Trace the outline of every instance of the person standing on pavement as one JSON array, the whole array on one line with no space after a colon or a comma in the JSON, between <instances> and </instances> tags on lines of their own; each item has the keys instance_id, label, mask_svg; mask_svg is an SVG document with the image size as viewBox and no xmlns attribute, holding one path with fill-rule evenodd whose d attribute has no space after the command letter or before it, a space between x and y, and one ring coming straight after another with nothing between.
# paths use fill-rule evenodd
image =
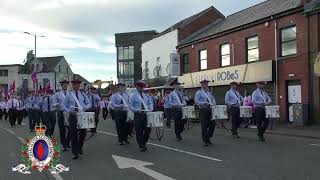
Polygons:
<instances>
[{"instance_id":1,"label":"person standing on pavement","mask_svg":"<svg viewBox=\"0 0 320 180\"><path fill-rule=\"evenodd\" d=\"M185 120L182 119L182 107L186 106L186 101L185 101L183 93L180 90L180 85L182 85L178 82L176 81L172 83L172 84L174 88L174 91L171 92L169 96L169 102L170 106L174 109L172 111L173 115L175 130L176 137L178 141L181 141L182 139L181 133L184 131Z\"/></svg>"},{"instance_id":2,"label":"person standing on pavement","mask_svg":"<svg viewBox=\"0 0 320 180\"><path fill-rule=\"evenodd\" d=\"M40 105L42 107L43 117L42 122L47 128L46 134L49 136L53 136L56 124L56 103L57 105L55 94L54 96L54 91L50 89L46 89Z\"/></svg>"},{"instance_id":3,"label":"person standing on pavement","mask_svg":"<svg viewBox=\"0 0 320 180\"><path fill-rule=\"evenodd\" d=\"M128 126L128 123L126 122L128 113L129 103L129 95L125 93L125 87L126 85L122 83L118 83L116 86L118 92L113 95L111 101L112 106L114 109L114 119L116 124L116 128L118 136L118 141L119 145L124 145L124 143L129 144L128 137L129 134L127 126Z\"/></svg>"},{"instance_id":4,"label":"person standing on pavement","mask_svg":"<svg viewBox=\"0 0 320 180\"><path fill-rule=\"evenodd\" d=\"M68 123L69 123L69 130L71 140L72 152L74 155L73 160L79 159L79 154L82 155L83 153L83 148L84 142L86 135L86 129L77 129L77 115L76 117L77 112L84 112L91 107L91 105L88 97L85 93L80 91L80 86L82 82L78 79L73 79L75 80L71 81L73 90L68 93L63 103L63 108L66 113L69 113Z\"/></svg>"},{"instance_id":5,"label":"person standing on pavement","mask_svg":"<svg viewBox=\"0 0 320 180\"><path fill-rule=\"evenodd\" d=\"M270 104L272 102L270 97L264 90L264 89L266 82L262 81L260 81L256 83L257 89L253 92L252 96L252 100L254 105L255 110L256 120L258 132L258 136L260 141L265 142L265 139L264 134L267 128L269 123L269 119L266 118L266 115L265 106Z\"/></svg>"},{"instance_id":6,"label":"person standing on pavement","mask_svg":"<svg viewBox=\"0 0 320 180\"><path fill-rule=\"evenodd\" d=\"M68 132L67 134L67 122L66 124L67 118L66 120L64 114L63 110L62 105L68 93L67 88L68 90L69 81L65 80L59 82L62 88L63 89L55 94L56 102L57 115L60 138L60 141L63 147L63 151L68 151L68 149L70 142L70 136Z\"/></svg>"},{"instance_id":7,"label":"person standing on pavement","mask_svg":"<svg viewBox=\"0 0 320 180\"><path fill-rule=\"evenodd\" d=\"M94 112L95 123L96 127L91 129L91 133L94 134L98 133L97 132L96 130L98 125L99 120L99 116L100 110L99 103L101 100L100 96L98 95L96 90L98 90L94 87L92 86L90 87L90 91L88 95L88 96L91 106L88 110L88 112Z\"/></svg>"},{"instance_id":8,"label":"person standing on pavement","mask_svg":"<svg viewBox=\"0 0 320 180\"><path fill-rule=\"evenodd\" d=\"M5 115L6 109L6 105L5 98L3 97L1 97L0 104L0 120L2 120L2 119Z\"/></svg>"},{"instance_id":9,"label":"person standing on pavement","mask_svg":"<svg viewBox=\"0 0 320 180\"><path fill-rule=\"evenodd\" d=\"M17 113L17 119L18 125L21 125L22 121L24 117L24 103L21 97L19 95L17 98L18 102Z\"/></svg>"},{"instance_id":10,"label":"person standing on pavement","mask_svg":"<svg viewBox=\"0 0 320 180\"><path fill-rule=\"evenodd\" d=\"M202 133L202 140L205 146L211 145L212 143L210 139L211 137L212 139L215 128L215 122L212 118L212 110L211 106L216 105L216 103L215 99L212 94L209 90L208 85L209 81L208 80L204 80L200 82L201 84L201 89L197 91L197 92L195 96L195 102L196 104L199 108L199 116L201 125Z\"/></svg>"},{"instance_id":11,"label":"person standing on pavement","mask_svg":"<svg viewBox=\"0 0 320 180\"><path fill-rule=\"evenodd\" d=\"M231 115L232 124L232 128L231 131L234 139L235 138L240 138L239 134L238 136L238 131L237 131L241 123L240 112L240 107L243 101L243 97L241 95L237 90L238 84L237 82L231 82L230 85L230 90L226 92L225 99L225 104L229 107Z\"/></svg>"},{"instance_id":12,"label":"person standing on pavement","mask_svg":"<svg viewBox=\"0 0 320 180\"><path fill-rule=\"evenodd\" d=\"M135 83L136 88L138 92L135 93L131 96L129 101L131 110L134 112L134 123L136 134L137 143L138 143L141 152L143 152L147 150L146 144L147 144L151 132L151 128L147 126L147 116L146 112L150 112L153 111L153 103L146 93L144 91L145 86L146 88L146 84L144 81L140 80Z\"/></svg>"},{"instance_id":13,"label":"person standing on pavement","mask_svg":"<svg viewBox=\"0 0 320 180\"><path fill-rule=\"evenodd\" d=\"M11 96L7 103L7 110L9 118L10 126L13 127L16 125L17 115L17 108L19 103L17 99L16 100L15 95L11 95Z\"/></svg>"}]
</instances>

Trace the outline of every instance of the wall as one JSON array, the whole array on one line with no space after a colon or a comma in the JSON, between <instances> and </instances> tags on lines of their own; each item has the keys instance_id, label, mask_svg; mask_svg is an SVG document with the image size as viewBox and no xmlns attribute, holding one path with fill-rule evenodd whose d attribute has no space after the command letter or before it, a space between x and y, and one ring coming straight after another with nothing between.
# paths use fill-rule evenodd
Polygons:
<instances>
[{"instance_id":1,"label":"wall","mask_svg":"<svg viewBox=\"0 0 320 180\"><path fill-rule=\"evenodd\" d=\"M160 72L161 77L165 77L168 76L166 69L167 66L170 62L170 54L176 52L177 52L176 47L178 43L178 30L175 30L161 36L155 38L142 44L142 69L146 68L145 67L145 62L148 61L149 63L149 79L151 79L155 78L153 71L157 64L157 58L160 57L161 73Z\"/></svg>"},{"instance_id":2,"label":"wall","mask_svg":"<svg viewBox=\"0 0 320 180\"><path fill-rule=\"evenodd\" d=\"M241 30L196 44L194 44L194 47L190 46L179 49L179 54L189 53L191 72L195 72L199 71L199 50L203 49L207 49L208 55L208 69L215 69L220 68L220 45L226 43L230 43L232 48L231 49L231 64L234 65L246 64L246 38L255 35L259 36L259 55L260 61L275 60L275 36L274 38L275 31L274 20L270 21L268 27L263 23ZM278 25L277 31L279 35L279 29L296 23L297 29L297 55L285 58L278 58L279 96L283 97L279 101L279 102L282 119L284 122L287 118L287 99L286 80L294 80L298 79L301 80L302 90L302 104L309 104L309 81L308 50L307 18L300 12L297 13L277 19ZM287 75L294 73L295 77L290 77Z\"/></svg>"},{"instance_id":3,"label":"wall","mask_svg":"<svg viewBox=\"0 0 320 180\"><path fill-rule=\"evenodd\" d=\"M60 88L60 84L59 82L63 80L67 80L69 81L73 80L73 73L67 61L63 58L57 65L55 69L56 75L56 88L58 89ZM59 64L60 66L60 73L59 70ZM68 72L67 70L68 68Z\"/></svg>"},{"instance_id":4,"label":"wall","mask_svg":"<svg viewBox=\"0 0 320 180\"><path fill-rule=\"evenodd\" d=\"M51 89L55 89L54 85L55 79L55 74L54 72L50 72L48 73L38 73L37 75L38 83L38 87L39 89L41 85L42 88L47 85L45 84L44 86L43 82L43 79L49 79L51 87ZM28 89L31 90L35 90L33 86L33 83L31 78L31 74L19 74L20 84L22 84L22 81L25 79L29 80L28 81Z\"/></svg>"},{"instance_id":5,"label":"wall","mask_svg":"<svg viewBox=\"0 0 320 180\"><path fill-rule=\"evenodd\" d=\"M11 66L0 66L0 70L8 70L8 76L6 77L0 77L0 84L7 84L7 85L9 89L9 85L13 83L15 80L16 86L17 87L19 87L20 86L19 81L20 83L18 73L20 67L19 65L13 66L9 65Z\"/></svg>"}]
</instances>

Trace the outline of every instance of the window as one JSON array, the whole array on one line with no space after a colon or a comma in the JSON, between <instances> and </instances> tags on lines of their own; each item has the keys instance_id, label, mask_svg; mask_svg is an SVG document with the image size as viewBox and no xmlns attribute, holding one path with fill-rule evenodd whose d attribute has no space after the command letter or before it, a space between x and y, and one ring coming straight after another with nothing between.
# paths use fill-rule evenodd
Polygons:
<instances>
[{"instance_id":1,"label":"window","mask_svg":"<svg viewBox=\"0 0 320 180\"><path fill-rule=\"evenodd\" d=\"M8 77L8 70L0 70L0 77Z\"/></svg>"},{"instance_id":2,"label":"window","mask_svg":"<svg viewBox=\"0 0 320 180\"><path fill-rule=\"evenodd\" d=\"M207 68L207 50L201 50L199 54L200 54L200 70L206 70Z\"/></svg>"},{"instance_id":3,"label":"window","mask_svg":"<svg viewBox=\"0 0 320 180\"><path fill-rule=\"evenodd\" d=\"M119 75L123 75L127 76L134 75L134 62L132 61L130 62L119 62L118 65L118 69Z\"/></svg>"},{"instance_id":4,"label":"window","mask_svg":"<svg viewBox=\"0 0 320 180\"><path fill-rule=\"evenodd\" d=\"M121 60L134 59L134 46L127 46L123 47L118 47L118 59Z\"/></svg>"},{"instance_id":5,"label":"window","mask_svg":"<svg viewBox=\"0 0 320 180\"><path fill-rule=\"evenodd\" d=\"M182 66L183 73L189 73L190 71L189 55L190 54L183 54L182 57L182 62L183 60L182 64L183 68Z\"/></svg>"},{"instance_id":6,"label":"window","mask_svg":"<svg viewBox=\"0 0 320 180\"><path fill-rule=\"evenodd\" d=\"M61 66L59 64L58 68L58 72L61 72Z\"/></svg>"},{"instance_id":7,"label":"window","mask_svg":"<svg viewBox=\"0 0 320 180\"><path fill-rule=\"evenodd\" d=\"M247 38L247 62L253 62L259 60L259 44L258 40L259 40L258 36L254 36L254 37Z\"/></svg>"},{"instance_id":8,"label":"window","mask_svg":"<svg viewBox=\"0 0 320 180\"><path fill-rule=\"evenodd\" d=\"M40 70L40 65L38 64L36 64L36 72L39 72Z\"/></svg>"},{"instance_id":9,"label":"window","mask_svg":"<svg viewBox=\"0 0 320 180\"><path fill-rule=\"evenodd\" d=\"M224 44L220 46L221 62L221 66L229 66L230 64L230 44Z\"/></svg>"},{"instance_id":10,"label":"window","mask_svg":"<svg viewBox=\"0 0 320 180\"><path fill-rule=\"evenodd\" d=\"M297 53L296 38L296 26L292 27L281 29L281 56L284 56L293 55Z\"/></svg>"},{"instance_id":11,"label":"window","mask_svg":"<svg viewBox=\"0 0 320 180\"><path fill-rule=\"evenodd\" d=\"M127 85L128 86L130 86L134 84L134 78L120 78L118 79L119 83L123 83Z\"/></svg>"}]
</instances>

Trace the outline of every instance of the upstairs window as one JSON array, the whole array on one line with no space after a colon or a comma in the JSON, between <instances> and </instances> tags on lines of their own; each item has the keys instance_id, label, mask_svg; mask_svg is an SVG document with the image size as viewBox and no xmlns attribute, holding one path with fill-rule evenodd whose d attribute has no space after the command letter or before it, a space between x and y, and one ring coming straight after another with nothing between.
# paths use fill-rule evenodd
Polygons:
<instances>
[{"instance_id":1,"label":"upstairs window","mask_svg":"<svg viewBox=\"0 0 320 180\"><path fill-rule=\"evenodd\" d=\"M251 62L258 61L259 59L259 42L258 44L259 39L258 36L254 36L254 37L247 38L247 62Z\"/></svg>"},{"instance_id":2,"label":"upstairs window","mask_svg":"<svg viewBox=\"0 0 320 180\"><path fill-rule=\"evenodd\" d=\"M202 50L199 52L200 56L200 70L206 70L207 68L207 50Z\"/></svg>"},{"instance_id":3,"label":"upstairs window","mask_svg":"<svg viewBox=\"0 0 320 180\"><path fill-rule=\"evenodd\" d=\"M225 66L229 66L231 61L230 58L231 57L230 54L230 44L228 43L229 44L224 44L220 46L220 52L221 58L220 56L221 61L221 65L222 67Z\"/></svg>"},{"instance_id":4,"label":"upstairs window","mask_svg":"<svg viewBox=\"0 0 320 180\"><path fill-rule=\"evenodd\" d=\"M296 26L291 26L293 27L289 27L281 29L281 55L282 57L292 55L297 54L297 50L296 35L297 37L296 30Z\"/></svg>"}]
</instances>

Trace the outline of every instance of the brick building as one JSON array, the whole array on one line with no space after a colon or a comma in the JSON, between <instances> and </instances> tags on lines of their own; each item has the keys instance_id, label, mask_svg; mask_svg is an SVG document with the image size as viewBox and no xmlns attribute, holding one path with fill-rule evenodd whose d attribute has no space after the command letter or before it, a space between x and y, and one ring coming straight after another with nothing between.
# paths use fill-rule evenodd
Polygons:
<instances>
[{"instance_id":1,"label":"brick building","mask_svg":"<svg viewBox=\"0 0 320 180\"><path fill-rule=\"evenodd\" d=\"M281 122L291 122L309 124L315 122L320 122L319 106L320 100L319 69L319 43L320 17L318 12L320 0L269 0L231 15L221 20L217 20L204 28L192 34L180 43L178 47L181 59L181 64L182 74L179 78L185 85L187 93L193 94L199 85L200 79L211 79L216 82L210 84L217 99L218 103L223 103L224 95L229 88L228 84L232 81L242 82L241 92L252 92L255 88L255 82L261 80L268 81L267 91L272 97L274 104L280 104ZM190 69L185 68L187 65Z\"/></svg>"}]
</instances>

